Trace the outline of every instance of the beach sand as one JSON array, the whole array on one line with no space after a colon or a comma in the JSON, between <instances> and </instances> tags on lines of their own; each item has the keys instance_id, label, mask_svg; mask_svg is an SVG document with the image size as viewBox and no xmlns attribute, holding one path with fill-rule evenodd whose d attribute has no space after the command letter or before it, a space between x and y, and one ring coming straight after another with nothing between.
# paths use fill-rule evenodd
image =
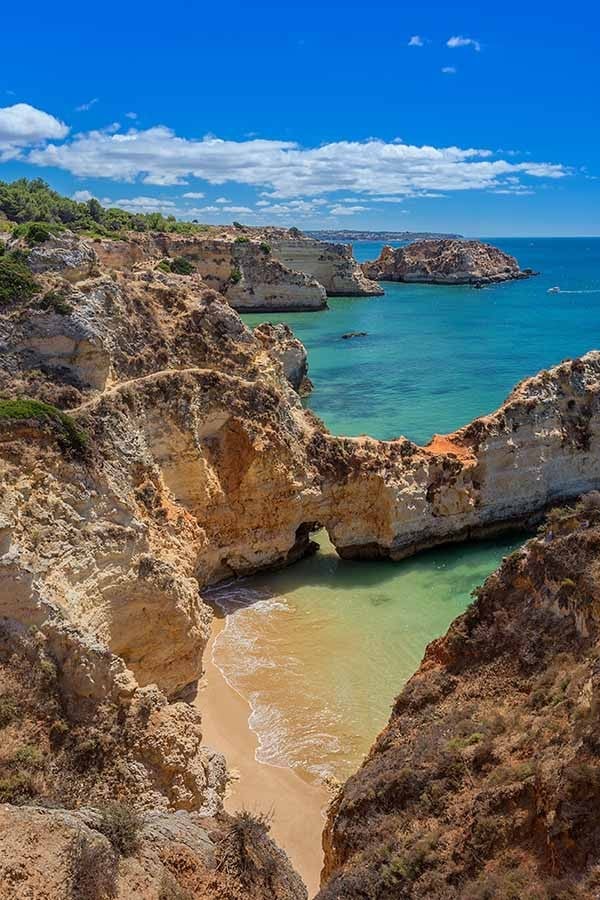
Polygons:
<instances>
[{"instance_id":1,"label":"beach sand","mask_svg":"<svg viewBox=\"0 0 600 900\"><path fill-rule=\"evenodd\" d=\"M322 856L321 836L324 824L324 812L330 797L323 786L311 783L298 775L290 768L284 768L256 762L255 756L258 740L248 723L250 707L247 701L230 686L212 660L213 643L225 625L224 619L216 615L213 622L213 632L204 654L205 675L201 683L195 703L202 713L203 742L223 753L227 762L229 772L236 777L229 787L225 807L230 813L242 808L255 812L272 812L271 834L275 840L287 853L292 863L307 885L310 898L318 891Z\"/></svg>"}]
</instances>

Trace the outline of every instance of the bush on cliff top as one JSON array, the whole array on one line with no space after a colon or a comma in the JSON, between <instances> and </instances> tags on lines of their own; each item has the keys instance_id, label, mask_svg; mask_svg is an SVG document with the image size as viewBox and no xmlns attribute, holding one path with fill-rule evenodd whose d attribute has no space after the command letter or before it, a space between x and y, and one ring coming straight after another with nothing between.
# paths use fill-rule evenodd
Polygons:
<instances>
[{"instance_id":1,"label":"bush on cliff top","mask_svg":"<svg viewBox=\"0 0 600 900\"><path fill-rule=\"evenodd\" d=\"M29 299L38 292L39 288L33 276L26 265L22 254L15 251L0 255L0 307L12 301L20 301Z\"/></svg>"},{"instance_id":2,"label":"bush on cliff top","mask_svg":"<svg viewBox=\"0 0 600 900\"><path fill-rule=\"evenodd\" d=\"M52 405L38 401L25 398L13 399L0 399L0 422L35 420L48 423L56 428L60 442L67 447L80 452L84 450L87 444L87 436L76 424L71 417Z\"/></svg>"},{"instance_id":3,"label":"bush on cliff top","mask_svg":"<svg viewBox=\"0 0 600 900\"><path fill-rule=\"evenodd\" d=\"M123 232L134 230L142 232L148 231L171 232L186 234L207 230L208 226L195 223L178 221L172 216L165 217L160 213L133 213L117 208L105 208L94 197L85 202L78 202L55 192L41 179L29 179L21 178L11 183L0 181L0 220L3 216L11 223L19 225L26 223L51 224L66 227L73 231L101 237L117 237Z\"/></svg>"}]
</instances>

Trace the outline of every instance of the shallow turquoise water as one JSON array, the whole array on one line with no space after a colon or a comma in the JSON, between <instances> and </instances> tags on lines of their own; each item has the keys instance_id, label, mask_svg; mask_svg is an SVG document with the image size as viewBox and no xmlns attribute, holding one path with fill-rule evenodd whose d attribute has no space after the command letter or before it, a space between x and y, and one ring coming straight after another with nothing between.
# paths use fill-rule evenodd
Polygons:
<instances>
[{"instance_id":1,"label":"shallow turquoise water","mask_svg":"<svg viewBox=\"0 0 600 900\"><path fill-rule=\"evenodd\" d=\"M346 777L357 765L388 717L391 702L419 663L427 642L442 634L468 603L470 593L523 537L442 548L399 562L341 562L323 535L321 553L286 570L246 580L224 590L218 598L228 612L227 625L214 648L214 659L234 686L249 699L253 710L250 723L259 736L259 760L293 766L304 773ZM568 356L581 354L600 344L600 239L509 239L493 242L517 257L522 266L542 271L538 278L479 290L459 287L387 285L383 298L331 299L329 311L272 317L244 315L251 326L267 319L288 322L309 350L310 375L316 387L308 402L333 432L390 438L402 434L423 443L435 432L447 432L497 407L519 380ZM381 245L359 243L354 250L359 260L377 257ZM344 341L343 332L367 330L368 338ZM553 284L573 293L546 294Z\"/></svg>"},{"instance_id":2,"label":"shallow turquoise water","mask_svg":"<svg viewBox=\"0 0 600 900\"><path fill-rule=\"evenodd\" d=\"M569 356L579 355L600 344L600 239L494 239L494 243L517 257L522 267L530 267L542 273L536 278L476 290L471 287L385 284L386 296L376 298L329 299L330 309L317 313L298 313L275 316L247 315L243 318L250 326L266 320L287 322L309 350L310 375L316 387L308 403L334 433L353 435L364 433L384 439L404 435L422 444L435 432L446 433L499 406L518 381ZM354 246L357 259L376 258L382 245L361 243ZM368 337L342 341L340 335L350 331L368 331ZM547 294L547 289L557 284L564 290L591 292Z\"/></svg>"}]
</instances>

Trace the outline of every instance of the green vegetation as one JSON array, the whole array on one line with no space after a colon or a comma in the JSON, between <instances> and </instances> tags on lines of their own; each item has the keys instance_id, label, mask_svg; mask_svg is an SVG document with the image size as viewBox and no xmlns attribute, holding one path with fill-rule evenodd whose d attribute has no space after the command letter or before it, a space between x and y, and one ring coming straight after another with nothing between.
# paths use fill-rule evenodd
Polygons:
<instances>
[{"instance_id":1,"label":"green vegetation","mask_svg":"<svg viewBox=\"0 0 600 900\"><path fill-rule=\"evenodd\" d=\"M264 242L261 242L259 246L261 251L266 255L269 255L271 252L271 247L268 243Z\"/></svg>"},{"instance_id":2,"label":"green vegetation","mask_svg":"<svg viewBox=\"0 0 600 900\"><path fill-rule=\"evenodd\" d=\"M234 243L239 244L250 243L250 238L249 238L245 236L240 236L235 238Z\"/></svg>"},{"instance_id":3,"label":"green vegetation","mask_svg":"<svg viewBox=\"0 0 600 900\"><path fill-rule=\"evenodd\" d=\"M97 829L107 837L116 852L122 856L132 856L139 846L139 834L143 826L143 820L139 812L133 808L113 801L102 808L100 822Z\"/></svg>"},{"instance_id":4,"label":"green vegetation","mask_svg":"<svg viewBox=\"0 0 600 900\"><path fill-rule=\"evenodd\" d=\"M43 296L39 304L40 308L46 311L53 311L62 315L69 315L73 310L73 306L67 300L63 294L59 291L50 291Z\"/></svg>"},{"instance_id":5,"label":"green vegetation","mask_svg":"<svg viewBox=\"0 0 600 900\"><path fill-rule=\"evenodd\" d=\"M235 284L240 283L242 276L241 270L237 266L232 269L229 280L230 280L230 283Z\"/></svg>"},{"instance_id":6,"label":"green vegetation","mask_svg":"<svg viewBox=\"0 0 600 900\"><path fill-rule=\"evenodd\" d=\"M79 452L83 451L87 444L87 437L70 416L50 404L25 398L18 399L0 399L0 424L4 421L25 421L33 419L48 423L58 428L58 438L66 447Z\"/></svg>"},{"instance_id":7,"label":"green vegetation","mask_svg":"<svg viewBox=\"0 0 600 900\"><path fill-rule=\"evenodd\" d=\"M152 231L188 234L207 230L208 226L179 221L173 216L164 217L161 213L133 213L117 208L105 208L94 198L84 202L78 202L54 192L42 179L29 180L22 178L11 183L0 181L0 230L7 230L3 219L7 219L12 231L16 225L28 224L31 231L31 240L36 243L47 239L41 226L45 226L49 235L53 229L47 229L48 225L63 227L93 237L119 237L124 232L132 230L141 232ZM29 241L29 231L23 236Z\"/></svg>"},{"instance_id":8,"label":"green vegetation","mask_svg":"<svg viewBox=\"0 0 600 900\"><path fill-rule=\"evenodd\" d=\"M5 727L14 721L19 718L20 711L18 702L11 694L5 694L0 697L0 729Z\"/></svg>"},{"instance_id":9,"label":"green vegetation","mask_svg":"<svg viewBox=\"0 0 600 900\"><path fill-rule=\"evenodd\" d=\"M21 301L30 299L33 295L39 291L39 287L25 263L23 254L18 251L11 251L0 256L0 307L7 304L11 301Z\"/></svg>"},{"instance_id":10,"label":"green vegetation","mask_svg":"<svg viewBox=\"0 0 600 900\"><path fill-rule=\"evenodd\" d=\"M189 260L182 256L178 256L171 260L166 258L160 261L157 267L160 270L169 274L169 272L182 275L190 275L194 273L195 269L194 265Z\"/></svg>"},{"instance_id":11,"label":"green vegetation","mask_svg":"<svg viewBox=\"0 0 600 900\"><path fill-rule=\"evenodd\" d=\"M13 230L13 236L18 237L23 237L29 246L34 246L45 242L64 227L55 223L51 225L45 222L28 222L16 226Z\"/></svg>"}]
</instances>

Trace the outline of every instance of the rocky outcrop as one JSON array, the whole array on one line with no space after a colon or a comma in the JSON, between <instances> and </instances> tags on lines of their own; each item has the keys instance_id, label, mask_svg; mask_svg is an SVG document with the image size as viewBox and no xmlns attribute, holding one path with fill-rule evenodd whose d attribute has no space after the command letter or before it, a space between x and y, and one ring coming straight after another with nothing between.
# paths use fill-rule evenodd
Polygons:
<instances>
[{"instance_id":1,"label":"rocky outcrop","mask_svg":"<svg viewBox=\"0 0 600 900\"><path fill-rule=\"evenodd\" d=\"M367 277L380 281L387 281L444 284L469 284L481 286L486 284L530 277L534 273L531 269L521 270L516 259L493 246L478 241L468 240L444 239L440 240L419 240L400 248L384 247L376 261L363 263L362 268Z\"/></svg>"},{"instance_id":2,"label":"rocky outcrop","mask_svg":"<svg viewBox=\"0 0 600 900\"><path fill-rule=\"evenodd\" d=\"M44 242L34 247L29 251L27 259L29 267L34 274L41 274L52 272L57 272L64 278L74 282L90 276L97 267L98 260L93 248L70 232L66 231L56 236L52 236Z\"/></svg>"},{"instance_id":3,"label":"rocky outcrop","mask_svg":"<svg viewBox=\"0 0 600 900\"><path fill-rule=\"evenodd\" d=\"M385 292L376 282L367 277L353 256L351 244L327 243L320 241L303 238L301 239L281 239L273 242L273 252L288 268L302 272L315 278L324 286L328 296L372 296L381 295Z\"/></svg>"},{"instance_id":4,"label":"rocky outcrop","mask_svg":"<svg viewBox=\"0 0 600 900\"><path fill-rule=\"evenodd\" d=\"M94 246L101 261L105 266L124 270L153 261L159 263L161 259L182 257L190 262L205 284L220 292L232 307L241 311L297 311L318 310L327 307L325 288L314 278L300 271L292 270L271 255L270 244L231 233L219 238L201 234L192 235L170 234L143 234L126 241L102 241Z\"/></svg>"},{"instance_id":5,"label":"rocky outcrop","mask_svg":"<svg viewBox=\"0 0 600 900\"><path fill-rule=\"evenodd\" d=\"M389 722L359 771L346 782L330 809L324 840L325 853L324 886L318 900L353 900L357 897L469 900L486 897L565 897L587 900L597 895L600 876L600 828L597 811L600 795L600 767L598 763L600 685L597 662L600 634L600 496L595 494L571 509L555 510L542 534L510 557L490 576L467 612L456 620L445 637L430 643L421 666L397 699Z\"/></svg>"},{"instance_id":6,"label":"rocky outcrop","mask_svg":"<svg viewBox=\"0 0 600 900\"><path fill-rule=\"evenodd\" d=\"M479 418L453 434L436 437L424 448L402 439L387 443L366 438L344 439L316 435L310 450L325 473L331 467L333 509L337 512L327 523L330 536L340 555L350 558L400 558L437 544L493 534L508 526L533 524L548 504L600 486L600 353L596 351L524 380L495 413Z\"/></svg>"},{"instance_id":7,"label":"rocky outcrop","mask_svg":"<svg viewBox=\"0 0 600 900\"><path fill-rule=\"evenodd\" d=\"M247 826L241 817L199 818L186 813L169 814L153 811L144 814L136 827L134 845L124 851L111 839L102 810L84 808L76 810L0 805L0 897L7 900L29 900L34 897L55 900L110 898L114 900L177 900L196 897L205 900L306 900L306 890L284 853L275 845L260 822ZM238 831L242 833L246 843L240 843Z\"/></svg>"},{"instance_id":8,"label":"rocky outcrop","mask_svg":"<svg viewBox=\"0 0 600 900\"><path fill-rule=\"evenodd\" d=\"M283 323L276 324L264 323L254 328L254 335L265 348L281 363L285 376L295 390L302 396L309 394L312 389L312 384L308 376L308 367L307 352L303 345L294 335L290 328Z\"/></svg>"},{"instance_id":9,"label":"rocky outcrop","mask_svg":"<svg viewBox=\"0 0 600 900\"><path fill-rule=\"evenodd\" d=\"M121 241L101 240L94 242L93 247L102 265L107 268L126 271L154 260L182 257L191 262L206 284L224 294L233 307L240 310L269 311L300 311L325 308L327 296L370 296L384 293L379 285L367 278L353 256L351 245L322 242L280 229L226 228L217 233L215 229L189 234L142 233Z\"/></svg>"}]
</instances>

